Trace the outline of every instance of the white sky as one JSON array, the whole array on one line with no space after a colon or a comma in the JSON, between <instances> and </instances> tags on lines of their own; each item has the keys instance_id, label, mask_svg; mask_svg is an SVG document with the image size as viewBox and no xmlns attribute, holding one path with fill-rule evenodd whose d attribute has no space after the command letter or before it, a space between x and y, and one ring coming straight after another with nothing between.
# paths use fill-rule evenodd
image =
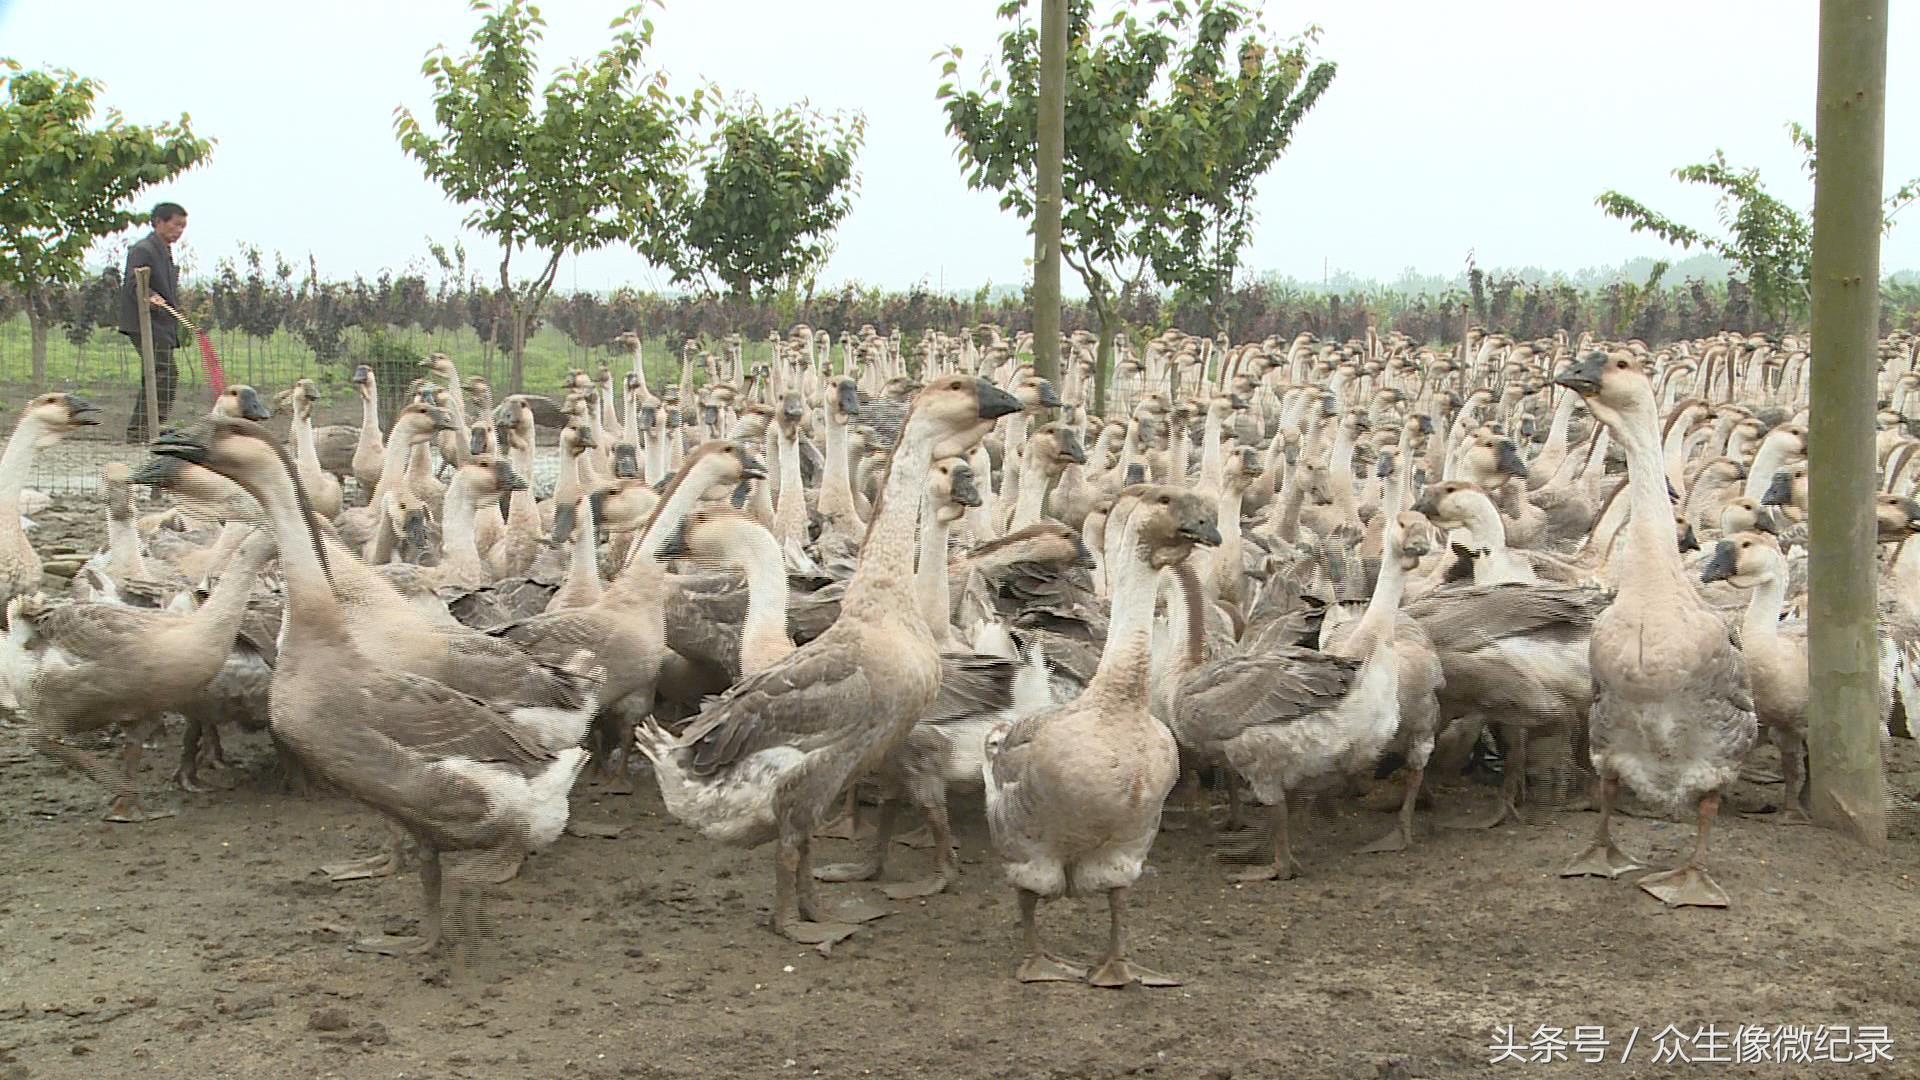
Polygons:
<instances>
[{"instance_id":1,"label":"white sky","mask_svg":"<svg viewBox=\"0 0 1920 1080\"><path fill-rule=\"evenodd\" d=\"M1594 195L1615 186L1699 225L1712 225L1711 198L1675 184L1666 172L1722 146L1734 162L1755 165L1795 204L1812 203L1783 124L1814 121L1817 4L1810 0L1615 0L1605 3L1355 1L1267 2L1268 23L1289 32L1317 20L1339 75L1259 194L1260 223L1248 265L1315 281L1326 267L1389 280L1409 266L1430 274L1458 272L1470 248L1481 266L1573 270L1667 251L1594 208ZM219 140L212 162L153 195L183 202L191 212L190 257L201 272L246 241L303 260L310 251L327 277L371 272L425 258L425 238L456 239L461 215L398 149L390 123L397 104L431 113L420 61L436 43L463 50L476 20L458 0L297 4L192 0L79 8L61 0L0 0L0 56L70 67L105 81L104 100L141 122L189 112L198 131ZM687 90L703 77L777 105L806 97L825 109L864 109L870 122L861 189L822 281L958 289L1023 281L1031 248L1022 222L963 184L935 97L937 49L956 43L967 49L966 74L994 50L996 0L672 0L657 16L654 61ZM592 55L624 0L549 0L544 61ZM1920 68L1895 62L1889 74L1888 185L1920 172L1920 141L1900 137L1920 125ZM561 287L665 286L667 279L625 248L580 257L562 270ZM1883 247L1885 268L1920 267L1920 210ZM1891 56L1920 53L1920 14L1894 4ZM488 246L466 235L467 248L486 267Z\"/></svg>"}]
</instances>

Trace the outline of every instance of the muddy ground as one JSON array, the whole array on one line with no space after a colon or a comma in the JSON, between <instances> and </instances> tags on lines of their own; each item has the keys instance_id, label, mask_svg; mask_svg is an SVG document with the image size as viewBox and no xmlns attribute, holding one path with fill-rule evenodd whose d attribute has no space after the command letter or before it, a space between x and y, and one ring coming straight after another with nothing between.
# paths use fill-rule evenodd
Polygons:
<instances>
[{"instance_id":1,"label":"muddy ground","mask_svg":"<svg viewBox=\"0 0 1920 1080\"><path fill-rule=\"evenodd\" d=\"M581 793L575 818L620 830L614 839L569 837L529 863L496 903L500 933L469 980L449 982L448 963L350 952L353 937L414 929L419 892L414 875L333 887L317 873L321 863L376 850L385 834L374 815L340 799L295 800L283 794L264 739L228 737L239 764L218 793L191 796L168 789L178 730L154 745L141 780L179 814L143 825L104 824L100 791L30 754L17 727L0 736L0 1077L745 1077L1428 1077L1589 1075L1591 1064L1490 1065L1495 1027L1605 1025L1617 1061L1634 1027L1641 1029L1620 1076L1655 1076L1654 1034L1668 1025L1887 1025L1892 1063L1702 1067L1702 1076L1920 1076L1920 821L1898 817L1891 855L1871 856L1823 831L1731 816L1715 834L1713 862L1732 909L1667 911L1629 883L1556 877L1593 827L1592 814L1536 811L1536 825L1482 833L1434 829L1432 822L1485 814L1493 789L1469 782L1440 789L1416 850L1395 856L1348 854L1387 826L1386 816L1349 803L1305 818L1297 842L1304 878L1243 888L1226 883L1200 832L1163 832L1136 897L1135 952L1140 961L1185 978L1180 989L1112 991L1016 984L1017 908L988 853L977 795L955 801L964 872L949 894L907 903L825 957L764 930L772 854L719 849L668 819L644 779L632 798ZM1061 953L1092 959L1104 945L1104 906L1072 899L1042 909L1042 927ZM1621 845L1658 867L1675 863L1691 840L1691 825L1630 818L1619 827ZM34 535L45 546L94 544L97 514L64 502ZM1900 743L1894 781L1909 794L1920 787L1920 754ZM915 875L929 864L927 852L896 848L897 868ZM1761 807L1774 792L1743 785L1734 803ZM879 895L868 886L828 886L827 896ZM845 857L846 843L825 842L821 861Z\"/></svg>"}]
</instances>

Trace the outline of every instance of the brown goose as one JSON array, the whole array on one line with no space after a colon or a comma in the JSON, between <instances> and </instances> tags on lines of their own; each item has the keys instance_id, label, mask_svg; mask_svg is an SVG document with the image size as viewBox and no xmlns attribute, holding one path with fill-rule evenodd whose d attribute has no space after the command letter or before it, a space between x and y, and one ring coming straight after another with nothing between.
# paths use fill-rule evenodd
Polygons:
<instances>
[{"instance_id":1,"label":"brown goose","mask_svg":"<svg viewBox=\"0 0 1920 1080\"><path fill-rule=\"evenodd\" d=\"M1022 409L1020 401L983 380L955 376L936 379L917 396L893 453L891 466L837 622L823 634L756 676L743 680L707 709L677 738L651 723L642 742L670 813L714 839L750 847L778 839L773 926L793 940L828 946L856 931L819 904L812 873L810 842L826 811L852 783L898 753L907 733L935 702L941 679L941 658L912 594L913 543L928 472L935 457L961 456L987 434L996 419ZM796 904L801 921L793 920L788 904Z\"/></svg>"},{"instance_id":2,"label":"brown goose","mask_svg":"<svg viewBox=\"0 0 1920 1080\"><path fill-rule=\"evenodd\" d=\"M513 703L484 702L429 679L390 671L383 657L360 650L336 593L331 566L349 555L323 544L292 464L264 429L244 421L214 419L193 432L164 432L153 450L193 460L237 480L263 505L282 552L289 596L272 696L272 732L308 769L381 813L418 839L423 855L424 933L418 942L376 941L373 947L426 953L436 947L441 934L440 891L443 870L455 887L453 928L459 933L456 961L464 968L484 919L485 887L511 876L523 856L557 840L568 818L567 794L586 756L579 748L548 750L527 737ZM579 698L590 704L603 673L577 656L568 670Z\"/></svg>"}]
</instances>

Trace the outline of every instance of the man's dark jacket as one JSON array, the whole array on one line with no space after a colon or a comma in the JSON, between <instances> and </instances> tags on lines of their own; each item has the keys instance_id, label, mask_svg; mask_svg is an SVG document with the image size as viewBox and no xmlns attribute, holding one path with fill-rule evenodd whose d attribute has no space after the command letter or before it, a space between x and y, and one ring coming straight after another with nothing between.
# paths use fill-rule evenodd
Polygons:
<instances>
[{"instance_id":1,"label":"man's dark jacket","mask_svg":"<svg viewBox=\"0 0 1920 1080\"><path fill-rule=\"evenodd\" d=\"M120 296L118 327L121 332L133 337L137 345L139 331L137 290L134 272L137 267L150 267L149 288L175 309L180 310L178 294L178 273L171 256L169 246L154 233L150 232L129 248ZM151 325L155 349L172 349L178 346L177 323L173 316L158 308L151 310Z\"/></svg>"}]
</instances>

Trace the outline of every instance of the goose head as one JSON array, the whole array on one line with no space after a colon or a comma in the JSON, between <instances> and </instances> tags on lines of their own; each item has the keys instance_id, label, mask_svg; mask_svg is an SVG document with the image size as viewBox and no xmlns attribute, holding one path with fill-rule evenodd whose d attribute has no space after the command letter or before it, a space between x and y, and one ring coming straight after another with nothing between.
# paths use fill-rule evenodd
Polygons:
<instances>
[{"instance_id":1,"label":"goose head","mask_svg":"<svg viewBox=\"0 0 1920 1080\"><path fill-rule=\"evenodd\" d=\"M365 364L361 364L356 366L349 382L364 401L374 400L377 394L377 382L376 377L371 367Z\"/></svg>"},{"instance_id":2,"label":"goose head","mask_svg":"<svg viewBox=\"0 0 1920 1080\"><path fill-rule=\"evenodd\" d=\"M699 446L684 464L677 477L683 482L698 484L705 497L723 497L744 481L764 480L767 474L764 464L750 452L742 442L734 440L711 440Z\"/></svg>"},{"instance_id":3,"label":"goose head","mask_svg":"<svg viewBox=\"0 0 1920 1080\"><path fill-rule=\"evenodd\" d=\"M1432 552L1439 545L1439 537L1433 523L1417 510L1400 511L1391 519L1385 532L1385 552L1397 552L1399 568L1405 571L1414 571L1422 559Z\"/></svg>"},{"instance_id":4,"label":"goose head","mask_svg":"<svg viewBox=\"0 0 1920 1080\"><path fill-rule=\"evenodd\" d=\"M494 452L495 448L493 444L496 434L495 428L487 423L476 421L469 425L468 447L470 457Z\"/></svg>"},{"instance_id":5,"label":"goose head","mask_svg":"<svg viewBox=\"0 0 1920 1080\"><path fill-rule=\"evenodd\" d=\"M1638 358L1624 350L1605 352L1594 350L1587 353L1556 377L1555 383L1579 394L1595 417L1617 431L1627 422L1641 422L1658 416L1650 381Z\"/></svg>"},{"instance_id":6,"label":"goose head","mask_svg":"<svg viewBox=\"0 0 1920 1080\"><path fill-rule=\"evenodd\" d=\"M449 356L443 353L434 353L420 360L417 366L437 376L451 380L457 378L457 371Z\"/></svg>"},{"instance_id":7,"label":"goose head","mask_svg":"<svg viewBox=\"0 0 1920 1080\"><path fill-rule=\"evenodd\" d=\"M774 417L779 426L783 438L796 439L807 412L804 400L798 391L788 391L782 395L778 410Z\"/></svg>"},{"instance_id":8,"label":"goose head","mask_svg":"<svg viewBox=\"0 0 1920 1080\"><path fill-rule=\"evenodd\" d=\"M934 458L963 456L988 435L1000 417L1022 411L1026 407L1020 398L978 377L951 375L933 379L915 398L906 425L927 424L936 432L933 453Z\"/></svg>"},{"instance_id":9,"label":"goose head","mask_svg":"<svg viewBox=\"0 0 1920 1080\"><path fill-rule=\"evenodd\" d=\"M621 442L614 445L612 452L612 469L614 478L639 478L641 474L637 446L627 442Z\"/></svg>"},{"instance_id":10,"label":"goose head","mask_svg":"<svg viewBox=\"0 0 1920 1080\"><path fill-rule=\"evenodd\" d=\"M100 425L100 410L88 400L68 393L56 392L41 395L31 400L22 411L19 423L23 425L31 424L38 429L33 436L36 448L51 445L78 428Z\"/></svg>"},{"instance_id":11,"label":"goose head","mask_svg":"<svg viewBox=\"0 0 1920 1080\"><path fill-rule=\"evenodd\" d=\"M596 441L590 425L583 419L576 418L563 428L560 434L559 443L564 460L571 461L587 450L595 447Z\"/></svg>"},{"instance_id":12,"label":"goose head","mask_svg":"<svg viewBox=\"0 0 1920 1080\"><path fill-rule=\"evenodd\" d=\"M401 490L384 499L388 527L399 542L397 557L404 562L419 562L431 546L429 527L430 517L426 503L416 494L407 490Z\"/></svg>"},{"instance_id":13,"label":"goose head","mask_svg":"<svg viewBox=\"0 0 1920 1080\"><path fill-rule=\"evenodd\" d=\"M1892 494L1883 493L1876 496L1875 513L1877 537L1882 542L1902 540L1920 533L1920 503L1912 499Z\"/></svg>"},{"instance_id":14,"label":"goose head","mask_svg":"<svg viewBox=\"0 0 1920 1080\"><path fill-rule=\"evenodd\" d=\"M1773 512L1758 500L1742 496L1727 501L1722 507L1719 520L1719 528L1725 536L1744 532L1759 531L1778 535L1778 525Z\"/></svg>"},{"instance_id":15,"label":"goose head","mask_svg":"<svg viewBox=\"0 0 1920 1080\"><path fill-rule=\"evenodd\" d=\"M928 478L928 499L940 523L950 525L964 516L966 509L982 505L971 466L962 458L952 457L935 461L930 468Z\"/></svg>"},{"instance_id":16,"label":"goose head","mask_svg":"<svg viewBox=\"0 0 1920 1080\"><path fill-rule=\"evenodd\" d=\"M452 416L446 410L418 401L414 401L405 406L396 417L392 429L392 438L410 445L425 443L441 431L458 431Z\"/></svg>"},{"instance_id":17,"label":"goose head","mask_svg":"<svg viewBox=\"0 0 1920 1080\"><path fill-rule=\"evenodd\" d=\"M1215 500L1205 495L1166 485L1142 485L1129 512L1127 524L1136 529L1136 535L1152 566L1161 569L1177 565L1185 560L1195 545L1214 547L1222 543Z\"/></svg>"},{"instance_id":18,"label":"goose head","mask_svg":"<svg viewBox=\"0 0 1920 1080\"><path fill-rule=\"evenodd\" d=\"M215 415L240 418L253 421L266 421L272 415L253 386L238 384L227 387L213 404L212 411Z\"/></svg>"},{"instance_id":19,"label":"goose head","mask_svg":"<svg viewBox=\"0 0 1920 1080\"><path fill-rule=\"evenodd\" d=\"M317 384L311 379L303 378L296 381L293 386L275 395L274 401L275 407L286 407L291 409L296 420L306 420L311 417L314 405L321 399Z\"/></svg>"},{"instance_id":20,"label":"goose head","mask_svg":"<svg viewBox=\"0 0 1920 1080\"><path fill-rule=\"evenodd\" d=\"M1483 487L1496 488L1512 479L1526 480L1529 471L1520 457L1513 440L1483 427L1471 440L1471 447L1463 457L1463 470Z\"/></svg>"},{"instance_id":21,"label":"goose head","mask_svg":"<svg viewBox=\"0 0 1920 1080\"><path fill-rule=\"evenodd\" d=\"M1042 408L1056 408L1060 406L1061 400L1051 382L1036 375L1029 374L1021 378L1014 384L1013 393L1020 401L1024 410L1033 411Z\"/></svg>"},{"instance_id":22,"label":"goose head","mask_svg":"<svg viewBox=\"0 0 1920 1080\"><path fill-rule=\"evenodd\" d=\"M476 498L484 498L528 489L527 479L518 475L504 456L497 458L482 454L456 469L456 479L466 485Z\"/></svg>"},{"instance_id":23,"label":"goose head","mask_svg":"<svg viewBox=\"0 0 1920 1080\"><path fill-rule=\"evenodd\" d=\"M1050 478L1058 477L1069 464L1085 464L1086 456L1078 437L1072 429L1057 421L1052 421L1037 427L1029 438L1028 453L1035 456L1029 458Z\"/></svg>"},{"instance_id":24,"label":"goose head","mask_svg":"<svg viewBox=\"0 0 1920 1080\"><path fill-rule=\"evenodd\" d=\"M859 403L857 383L851 377L841 376L832 380L829 385L828 402L829 417L836 422L844 422L859 415Z\"/></svg>"},{"instance_id":25,"label":"goose head","mask_svg":"<svg viewBox=\"0 0 1920 1080\"><path fill-rule=\"evenodd\" d=\"M747 512L730 506L707 506L692 512L661 548L660 557L670 559L690 559L706 570L744 570L758 564L781 565L782 557L779 546L770 532Z\"/></svg>"},{"instance_id":26,"label":"goose head","mask_svg":"<svg viewBox=\"0 0 1920 1080\"><path fill-rule=\"evenodd\" d=\"M1726 581L1740 588L1749 589L1785 577L1785 561L1776 538L1766 533L1748 531L1725 538L1717 544L1712 556L1702 570L1701 579L1703 583Z\"/></svg>"},{"instance_id":27,"label":"goose head","mask_svg":"<svg viewBox=\"0 0 1920 1080\"><path fill-rule=\"evenodd\" d=\"M528 449L535 445L536 420L532 404L527 395L515 394L506 398L496 407L494 419L497 424L504 423L509 431L512 448L517 449Z\"/></svg>"}]
</instances>

